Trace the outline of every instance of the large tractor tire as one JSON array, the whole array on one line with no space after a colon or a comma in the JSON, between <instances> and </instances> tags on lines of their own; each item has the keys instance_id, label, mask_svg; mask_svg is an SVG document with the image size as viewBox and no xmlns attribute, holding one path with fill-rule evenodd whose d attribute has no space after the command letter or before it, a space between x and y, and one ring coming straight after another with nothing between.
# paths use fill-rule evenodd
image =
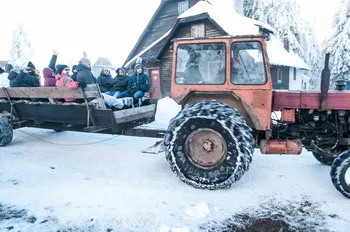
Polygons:
<instances>
[{"instance_id":1,"label":"large tractor tire","mask_svg":"<svg viewBox=\"0 0 350 232\"><path fill-rule=\"evenodd\" d=\"M13 130L10 122L9 121L7 117L2 114L0 114L0 146L5 146L11 142L13 137Z\"/></svg>"},{"instance_id":2,"label":"large tractor tire","mask_svg":"<svg viewBox=\"0 0 350 232\"><path fill-rule=\"evenodd\" d=\"M166 153L166 158L170 165L172 170L177 174L182 181L197 188L214 190L217 189L229 188L234 182L239 180L243 174L247 171L252 160L252 156L254 149L254 140L250 129L247 125L244 119L237 110L233 109L226 105L215 101L205 101L197 103L185 105L181 112L175 117L171 121L165 136L164 142Z\"/></svg>"},{"instance_id":3,"label":"large tractor tire","mask_svg":"<svg viewBox=\"0 0 350 232\"><path fill-rule=\"evenodd\" d=\"M332 180L333 183L337 190L342 193L342 194L348 198L350 198L350 150L347 150L338 156L334 161L331 167L331 172L330 172Z\"/></svg>"}]
</instances>

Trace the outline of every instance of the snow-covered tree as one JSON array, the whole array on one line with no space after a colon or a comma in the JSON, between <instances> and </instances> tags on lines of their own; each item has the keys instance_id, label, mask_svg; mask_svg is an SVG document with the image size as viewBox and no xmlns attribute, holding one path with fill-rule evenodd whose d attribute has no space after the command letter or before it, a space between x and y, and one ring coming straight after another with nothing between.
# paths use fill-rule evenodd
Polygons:
<instances>
[{"instance_id":1,"label":"snow-covered tree","mask_svg":"<svg viewBox=\"0 0 350 232\"><path fill-rule=\"evenodd\" d=\"M314 31L313 21L304 15L300 5L294 0L245 0L245 4L244 8L245 16L267 23L275 29L278 33L277 37L281 39L287 38L290 44L290 49L300 56L312 69L309 75L312 81L312 87L316 88L319 83L322 62L321 55L321 50L316 38Z\"/></svg>"},{"instance_id":2,"label":"snow-covered tree","mask_svg":"<svg viewBox=\"0 0 350 232\"><path fill-rule=\"evenodd\" d=\"M29 37L24 28L23 25L19 24L13 34L12 39L12 47L10 52L11 58L11 62L15 65L22 66L26 65L31 58L33 53L30 41L29 42Z\"/></svg>"},{"instance_id":3,"label":"snow-covered tree","mask_svg":"<svg viewBox=\"0 0 350 232\"><path fill-rule=\"evenodd\" d=\"M342 0L333 18L333 33L331 37L327 39L324 45L325 47L325 52L330 52L330 62L331 80L331 84L334 85L335 81L339 79L343 79L350 80L350 0Z\"/></svg>"}]
</instances>

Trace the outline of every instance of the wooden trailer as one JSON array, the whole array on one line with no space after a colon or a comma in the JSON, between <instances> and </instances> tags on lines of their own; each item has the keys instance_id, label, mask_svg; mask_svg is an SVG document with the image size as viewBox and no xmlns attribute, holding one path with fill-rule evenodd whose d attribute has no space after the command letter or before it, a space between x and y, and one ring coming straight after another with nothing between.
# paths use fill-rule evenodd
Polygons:
<instances>
[{"instance_id":1,"label":"wooden trailer","mask_svg":"<svg viewBox=\"0 0 350 232\"><path fill-rule=\"evenodd\" d=\"M147 105L140 106L127 109L114 111L106 107L103 97L97 84L93 84L87 86L84 90L80 88L75 89L71 89L64 87L45 87L27 88L23 87L15 88L1 88L0 91L0 146L4 146L11 142L12 138L12 130L23 127L30 127L52 129L58 131L76 131L94 133L119 134L142 136L162 137L162 133L158 131L145 131L138 129L134 130L135 127L152 122L155 118L156 108L156 100ZM61 98L69 98L82 99L83 103L63 102L56 101Z\"/></svg>"}]
</instances>

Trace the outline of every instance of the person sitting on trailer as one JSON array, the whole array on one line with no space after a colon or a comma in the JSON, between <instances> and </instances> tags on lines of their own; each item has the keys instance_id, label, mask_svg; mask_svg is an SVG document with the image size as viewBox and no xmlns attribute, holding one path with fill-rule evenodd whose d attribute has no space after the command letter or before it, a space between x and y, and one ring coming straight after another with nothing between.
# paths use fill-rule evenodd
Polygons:
<instances>
[{"instance_id":1,"label":"person sitting on trailer","mask_svg":"<svg viewBox=\"0 0 350 232\"><path fill-rule=\"evenodd\" d=\"M120 94L125 91L127 90L128 83L129 79L129 77L130 76L126 75L126 70L125 72L124 68L121 67L116 70L117 75L114 79L115 84L114 85L106 94L113 96L117 98L120 98Z\"/></svg>"},{"instance_id":2,"label":"person sitting on trailer","mask_svg":"<svg viewBox=\"0 0 350 232\"><path fill-rule=\"evenodd\" d=\"M40 82L39 77L36 73L34 64L30 61L29 61L28 65L22 69L20 73L14 77L13 77L9 75L8 79L10 80L10 87L40 87Z\"/></svg>"},{"instance_id":3,"label":"person sitting on trailer","mask_svg":"<svg viewBox=\"0 0 350 232\"><path fill-rule=\"evenodd\" d=\"M97 82L99 86L101 92L104 93L108 94L109 90L112 88L115 83L115 81L111 74L109 69L102 69L100 75L97 79Z\"/></svg>"},{"instance_id":4,"label":"person sitting on trailer","mask_svg":"<svg viewBox=\"0 0 350 232\"><path fill-rule=\"evenodd\" d=\"M59 73L56 76L56 86L59 87L65 87L74 89L79 87L79 83L75 81L69 76L69 72L70 70L68 66L66 65L62 65L58 66L57 72ZM80 99L68 98L63 99L67 102L72 102L83 103L84 101Z\"/></svg>"},{"instance_id":5,"label":"person sitting on trailer","mask_svg":"<svg viewBox=\"0 0 350 232\"><path fill-rule=\"evenodd\" d=\"M147 74L144 73L144 69L142 65L142 64L139 63L135 65L135 72L129 79L127 90L127 91L122 92L119 96L119 98L128 97L133 97L134 101L135 104L139 104L139 101L149 89L150 87L150 80Z\"/></svg>"}]
</instances>

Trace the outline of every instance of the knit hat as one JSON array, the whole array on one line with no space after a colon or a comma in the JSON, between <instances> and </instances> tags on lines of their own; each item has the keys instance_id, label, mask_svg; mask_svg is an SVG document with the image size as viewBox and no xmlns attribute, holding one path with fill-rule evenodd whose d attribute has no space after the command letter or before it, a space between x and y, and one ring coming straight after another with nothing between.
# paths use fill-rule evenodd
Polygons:
<instances>
[{"instance_id":1,"label":"knit hat","mask_svg":"<svg viewBox=\"0 0 350 232\"><path fill-rule=\"evenodd\" d=\"M68 68L68 66L63 64L59 64L61 65L57 65L56 67L58 74L62 74L62 71L66 68Z\"/></svg>"},{"instance_id":2,"label":"knit hat","mask_svg":"<svg viewBox=\"0 0 350 232\"><path fill-rule=\"evenodd\" d=\"M36 68L32 62L30 61L29 60L27 67L29 67L33 69L34 71Z\"/></svg>"},{"instance_id":3,"label":"knit hat","mask_svg":"<svg viewBox=\"0 0 350 232\"><path fill-rule=\"evenodd\" d=\"M55 76L54 71L50 68L46 67L48 68L44 68L43 70L43 74L44 78L48 78L53 77Z\"/></svg>"},{"instance_id":4,"label":"knit hat","mask_svg":"<svg viewBox=\"0 0 350 232\"><path fill-rule=\"evenodd\" d=\"M87 66L91 65L91 61L86 57L84 57L80 59L79 63L86 67L89 67Z\"/></svg>"},{"instance_id":5,"label":"knit hat","mask_svg":"<svg viewBox=\"0 0 350 232\"><path fill-rule=\"evenodd\" d=\"M6 64L5 68L5 72L10 72L13 68L13 66L9 63L7 64Z\"/></svg>"},{"instance_id":6,"label":"knit hat","mask_svg":"<svg viewBox=\"0 0 350 232\"><path fill-rule=\"evenodd\" d=\"M134 68L136 73L138 67L144 68L143 67L141 63L138 63L134 65L136 66Z\"/></svg>"}]
</instances>

